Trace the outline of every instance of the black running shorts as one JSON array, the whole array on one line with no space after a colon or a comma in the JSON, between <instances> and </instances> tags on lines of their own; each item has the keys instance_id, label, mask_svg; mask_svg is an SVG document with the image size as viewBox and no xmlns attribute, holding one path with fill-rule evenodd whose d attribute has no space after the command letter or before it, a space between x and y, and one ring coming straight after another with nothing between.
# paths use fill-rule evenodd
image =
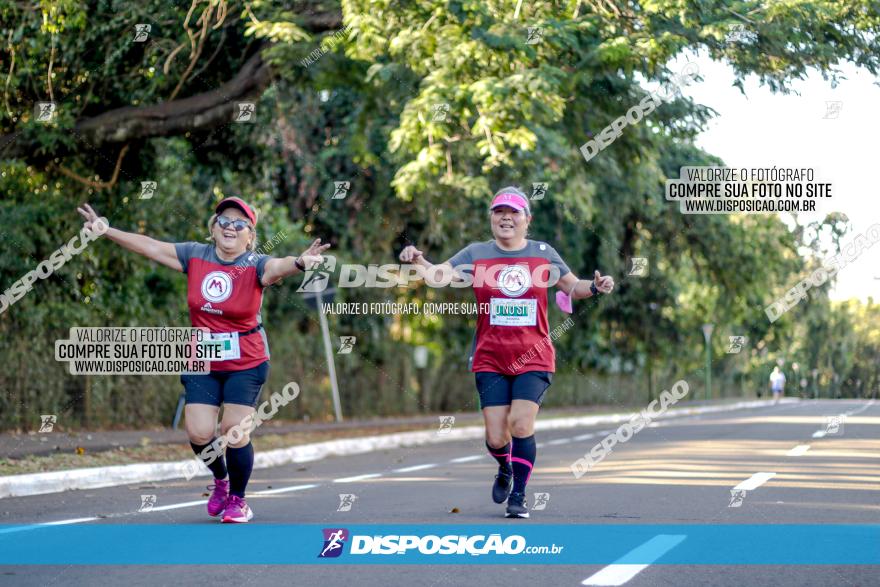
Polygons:
<instances>
[{"instance_id":1,"label":"black running shorts","mask_svg":"<svg viewBox=\"0 0 880 587\"><path fill-rule=\"evenodd\" d=\"M515 399L531 401L540 405L548 388L552 382L552 373L545 371L530 371L514 375L506 375L494 372L475 372L476 387L480 398L481 409L487 407L509 405Z\"/></svg>"},{"instance_id":2,"label":"black running shorts","mask_svg":"<svg viewBox=\"0 0 880 587\"><path fill-rule=\"evenodd\" d=\"M255 407L259 398L261 389L267 378L269 370L269 362L265 361L253 368L236 371L217 371L206 374L181 374L181 381L186 391L186 403L191 404L195 403L219 406L223 403L244 405Z\"/></svg>"}]
</instances>

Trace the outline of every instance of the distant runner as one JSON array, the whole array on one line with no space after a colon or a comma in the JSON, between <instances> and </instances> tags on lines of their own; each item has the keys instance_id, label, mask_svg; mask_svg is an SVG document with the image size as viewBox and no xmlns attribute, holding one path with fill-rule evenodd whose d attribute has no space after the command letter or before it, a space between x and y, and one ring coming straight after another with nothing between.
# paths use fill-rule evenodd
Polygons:
<instances>
[{"instance_id":1,"label":"distant runner","mask_svg":"<svg viewBox=\"0 0 880 587\"><path fill-rule=\"evenodd\" d=\"M786 381L786 378L777 365L772 372L769 379L771 390L773 394L774 401L778 402L780 398L783 394Z\"/></svg>"},{"instance_id":2,"label":"distant runner","mask_svg":"<svg viewBox=\"0 0 880 587\"><path fill-rule=\"evenodd\" d=\"M506 517L529 518L525 490L536 459L534 422L555 370L555 351L548 336L547 291L554 273L558 276L557 287L562 290L560 306L570 312L570 299L580 299L613 292L614 280L596 271L592 281L578 279L549 244L525 238L532 218L527 198L519 188L507 187L496 193L490 207L490 224L494 239L468 245L443 264L434 265L425 258L423 252L414 246L407 246L400 254L401 262L417 264L424 268L427 281L440 281L436 276L453 273L456 279L471 277L479 311L471 363L485 423L487 449L500 466L492 490L492 499L499 504L507 501Z\"/></svg>"}]
</instances>

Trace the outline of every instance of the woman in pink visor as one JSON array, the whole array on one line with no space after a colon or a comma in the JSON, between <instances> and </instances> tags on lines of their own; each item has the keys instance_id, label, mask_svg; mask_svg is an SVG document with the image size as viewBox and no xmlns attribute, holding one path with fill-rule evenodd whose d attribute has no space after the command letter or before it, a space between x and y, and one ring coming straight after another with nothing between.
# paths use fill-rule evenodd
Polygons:
<instances>
[{"instance_id":1,"label":"woman in pink visor","mask_svg":"<svg viewBox=\"0 0 880 587\"><path fill-rule=\"evenodd\" d=\"M507 502L506 518L529 518L525 489L536 460L535 420L555 369L555 353L550 337L547 312L548 288L554 285L561 290L556 300L564 310L570 312L570 300L611 293L614 287L613 279L596 271L593 280L581 280L573 274L551 245L526 238L532 215L525 195L519 188L507 187L496 192L490 207L490 223L493 239L470 244L444 263L434 266L415 245L407 246L400 254L400 261L420 265L429 284L442 284L442 274L458 281L471 281L479 309L476 331L470 361L470 370L474 373L485 425L486 447L499 466L492 490L492 498L497 504Z\"/></svg>"}]
</instances>

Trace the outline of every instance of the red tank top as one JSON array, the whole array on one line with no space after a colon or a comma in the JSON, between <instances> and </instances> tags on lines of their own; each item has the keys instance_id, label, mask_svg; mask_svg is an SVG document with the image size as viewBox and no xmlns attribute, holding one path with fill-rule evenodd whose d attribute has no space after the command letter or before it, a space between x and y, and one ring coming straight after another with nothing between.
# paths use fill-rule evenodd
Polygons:
<instances>
[{"instance_id":1,"label":"red tank top","mask_svg":"<svg viewBox=\"0 0 880 587\"><path fill-rule=\"evenodd\" d=\"M237 371L252 368L268 360L270 356L267 338L263 329L260 313L263 289L261 282L265 264L271 257L264 254L247 251L232 261L223 261L217 255L214 245L191 242L175 243L176 253L188 280L188 294L187 299L192 327L206 327L213 334L217 333L227 346L227 356L239 356L223 360L211 361L211 371Z\"/></svg>"}]
</instances>

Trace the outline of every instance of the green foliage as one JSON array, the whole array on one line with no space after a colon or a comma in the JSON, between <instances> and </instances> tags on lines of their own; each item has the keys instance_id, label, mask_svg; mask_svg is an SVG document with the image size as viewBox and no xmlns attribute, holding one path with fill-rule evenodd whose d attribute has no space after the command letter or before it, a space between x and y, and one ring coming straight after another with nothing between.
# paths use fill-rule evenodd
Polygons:
<instances>
[{"instance_id":1,"label":"green foliage","mask_svg":"<svg viewBox=\"0 0 880 587\"><path fill-rule=\"evenodd\" d=\"M260 240L287 234L276 254L297 254L315 236L330 242L340 262L392 263L402 246L416 242L436 263L473 240L487 240L486 200L501 185L547 182L548 196L535 203L531 237L551 242L578 275L589 278L595 268L614 275L619 284L614 296L576 304L577 326L557 342L559 375L551 403L640 403L652 378L654 391L703 367L702 323L715 322L714 368L725 396L762 386L776 358L819 370L818 384L828 395L866 393L878 385L877 305L831 304L822 290L771 326L762 309L810 270L822 242L838 243L848 224L838 216L790 230L774 216L683 216L663 198L664 182L683 166L723 164L692 144L714 111L680 97L664 104L587 163L577 148L675 74L668 63L697 50L732 63L740 81L752 73L776 92L814 68L834 82L838 63L850 60L876 74L880 17L870 1L724 2L690 1L522 3L520 15L508 1L364 0L244 3L207 0L191 3L48 0L0 5L0 133L35 146L28 156L2 161L0 211L8 252L0 261L4 290L80 230L75 206L87 199L116 226L170 241L202 240L211 205L225 195L240 194L261 209ZM99 240L0 316L3 355L0 427L34 427L36 414L58 411L77 423L133 425L169 420L180 387L174 377L72 378L53 358L53 343L72 326L186 324L184 278ZM474 320L455 316L367 316L331 317L332 333L358 336L356 352L337 361L346 414L362 415L475 408L466 363ZM273 67L274 81L257 99L257 122L132 142L111 188L91 187L114 176L121 145L97 148L76 140L76 121L116 109L157 104L206 92L229 80L257 49ZM264 314L274 359L269 391L298 380L306 393L284 415L323 418L332 412L316 316L289 282L267 291ZM468 294L414 286L389 290L339 290L337 301L466 301ZM51 125L33 121L34 103L55 98L59 115ZM309 26L310 18L341 12L341 31ZM429 347L430 366L420 374L410 360L415 344ZM729 335L746 335L750 344L740 356L724 353ZM649 277L628 277L632 257L649 257ZM210 15L201 54L193 52L201 15ZM140 181L158 181L156 198L138 200ZM134 25L151 23L150 42L133 44ZM330 199L335 181L351 182L345 200ZM528 28L540 29L537 42L528 42ZM741 25L748 34L730 40ZM552 309L551 324L564 319Z\"/></svg>"}]
</instances>

